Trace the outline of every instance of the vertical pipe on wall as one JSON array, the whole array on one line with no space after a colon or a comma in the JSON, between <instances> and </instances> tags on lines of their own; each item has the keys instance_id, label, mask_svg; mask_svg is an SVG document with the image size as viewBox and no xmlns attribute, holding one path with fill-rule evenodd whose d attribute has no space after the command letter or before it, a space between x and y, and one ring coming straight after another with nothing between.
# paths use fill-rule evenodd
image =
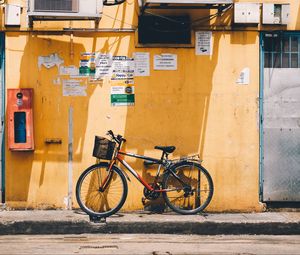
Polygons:
<instances>
[{"instance_id":1,"label":"vertical pipe on wall","mask_svg":"<svg viewBox=\"0 0 300 255\"><path fill-rule=\"evenodd\" d=\"M259 111L258 115L259 115L258 119L259 135L259 201L263 203L263 160L264 156L263 137L264 133L263 132L263 101L264 91L263 93L264 85L264 33L261 32L259 35L259 40L260 46L259 44L260 67L259 78L260 76L259 87Z\"/></svg>"},{"instance_id":2,"label":"vertical pipe on wall","mask_svg":"<svg viewBox=\"0 0 300 255\"><path fill-rule=\"evenodd\" d=\"M74 57L74 44L73 40L74 36L72 31L70 37L70 58L73 65Z\"/></svg>"},{"instance_id":3,"label":"vertical pipe on wall","mask_svg":"<svg viewBox=\"0 0 300 255\"><path fill-rule=\"evenodd\" d=\"M68 198L67 209L70 210L72 209L72 191L73 173L72 165L73 161L73 108L71 105L69 108L69 116L68 135Z\"/></svg>"}]
</instances>

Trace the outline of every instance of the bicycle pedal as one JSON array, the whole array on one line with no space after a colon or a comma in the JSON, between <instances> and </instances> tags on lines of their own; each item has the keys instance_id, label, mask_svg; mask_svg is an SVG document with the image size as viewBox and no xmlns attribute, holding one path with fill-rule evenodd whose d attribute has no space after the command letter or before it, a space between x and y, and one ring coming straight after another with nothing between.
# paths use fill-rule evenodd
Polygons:
<instances>
[{"instance_id":1,"label":"bicycle pedal","mask_svg":"<svg viewBox=\"0 0 300 255\"><path fill-rule=\"evenodd\" d=\"M144 197L140 200L142 200L142 203L145 207L146 202L146 198Z\"/></svg>"}]
</instances>

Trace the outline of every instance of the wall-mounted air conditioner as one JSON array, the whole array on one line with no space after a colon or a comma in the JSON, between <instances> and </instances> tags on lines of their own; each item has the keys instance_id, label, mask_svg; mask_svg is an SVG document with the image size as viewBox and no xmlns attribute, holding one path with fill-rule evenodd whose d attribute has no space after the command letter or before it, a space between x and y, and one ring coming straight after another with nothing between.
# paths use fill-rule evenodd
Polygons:
<instances>
[{"instance_id":1,"label":"wall-mounted air conditioner","mask_svg":"<svg viewBox=\"0 0 300 255\"><path fill-rule=\"evenodd\" d=\"M28 16L31 21L36 20L99 20L102 14L103 2L102 0L28 0Z\"/></svg>"}]
</instances>

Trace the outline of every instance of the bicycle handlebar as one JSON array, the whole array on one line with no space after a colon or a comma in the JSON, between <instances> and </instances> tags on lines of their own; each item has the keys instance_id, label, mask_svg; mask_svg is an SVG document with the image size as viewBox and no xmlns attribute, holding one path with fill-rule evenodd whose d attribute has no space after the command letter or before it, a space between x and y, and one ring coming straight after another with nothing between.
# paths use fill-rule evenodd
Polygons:
<instances>
[{"instance_id":1,"label":"bicycle handlebar","mask_svg":"<svg viewBox=\"0 0 300 255\"><path fill-rule=\"evenodd\" d=\"M107 135L111 136L111 138L117 142L119 144L122 142L126 142L126 139L122 137L122 136L118 134L117 137L115 136L112 130L109 130L107 133Z\"/></svg>"}]
</instances>

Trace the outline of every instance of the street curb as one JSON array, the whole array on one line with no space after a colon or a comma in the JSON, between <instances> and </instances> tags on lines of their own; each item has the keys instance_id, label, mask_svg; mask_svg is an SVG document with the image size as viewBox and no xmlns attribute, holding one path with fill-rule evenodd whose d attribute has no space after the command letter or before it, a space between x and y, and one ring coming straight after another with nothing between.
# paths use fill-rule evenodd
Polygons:
<instances>
[{"instance_id":1,"label":"street curb","mask_svg":"<svg viewBox=\"0 0 300 255\"><path fill-rule=\"evenodd\" d=\"M18 221L12 222L0 223L0 235L23 235L64 234L93 234L97 233L102 234L118 233L127 234L185 234L208 235L275 235L300 235L300 222L289 222L285 223L281 222L238 223L218 222L154 222L150 221L144 222L117 222L95 223L84 221L29 221Z\"/></svg>"}]
</instances>

